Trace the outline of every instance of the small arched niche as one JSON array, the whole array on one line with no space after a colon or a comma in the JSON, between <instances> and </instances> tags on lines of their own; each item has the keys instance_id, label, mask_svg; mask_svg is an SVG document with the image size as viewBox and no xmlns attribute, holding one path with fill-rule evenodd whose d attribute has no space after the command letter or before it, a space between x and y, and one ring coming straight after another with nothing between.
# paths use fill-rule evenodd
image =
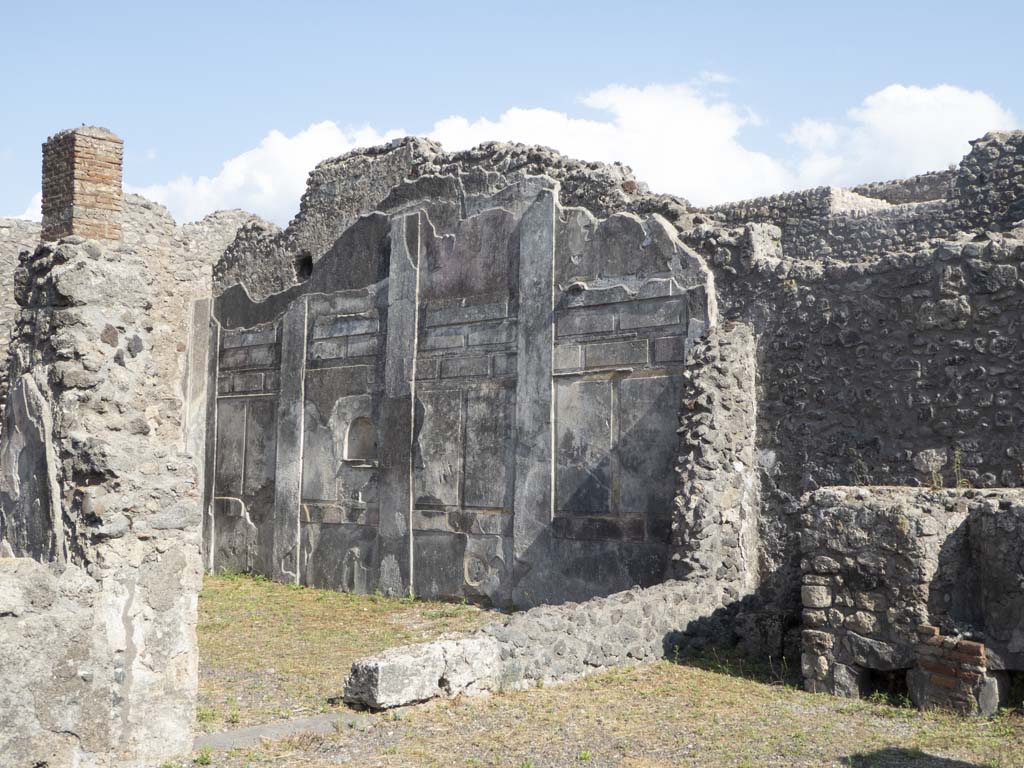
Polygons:
<instances>
[{"instance_id":1,"label":"small arched niche","mask_svg":"<svg viewBox=\"0 0 1024 768\"><path fill-rule=\"evenodd\" d=\"M344 457L346 461L373 462L377 460L378 450L376 430L371 420L366 417L358 417L352 421L347 430L344 446Z\"/></svg>"}]
</instances>

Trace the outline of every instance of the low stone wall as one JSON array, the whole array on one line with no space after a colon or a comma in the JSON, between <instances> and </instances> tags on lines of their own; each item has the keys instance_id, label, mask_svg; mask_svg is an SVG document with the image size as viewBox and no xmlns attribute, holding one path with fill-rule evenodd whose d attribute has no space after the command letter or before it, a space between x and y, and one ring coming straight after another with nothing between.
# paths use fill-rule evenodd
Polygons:
<instances>
[{"instance_id":1,"label":"low stone wall","mask_svg":"<svg viewBox=\"0 0 1024 768\"><path fill-rule=\"evenodd\" d=\"M852 191L863 196L884 200L892 204L917 203L948 199L953 195L952 188L956 175L955 170L935 171L904 179L863 184L852 188Z\"/></svg>"},{"instance_id":2,"label":"low stone wall","mask_svg":"<svg viewBox=\"0 0 1024 768\"><path fill-rule=\"evenodd\" d=\"M937 697L930 687L945 683L922 677L925 671L958 681L963 707L971 696L976 703L972 711L985 711L990 705L984 668L1006 670L1018 661L1006 638L1024 636L1024 623L1018 610L1019 586L1008 590L1013 607L1003 606L991 593L991 584L1019 582L1024 574L1016 533L1024 502L1024 489L965 490L934 490L900 487L845 488L824 488L803 497L801 523L803 630L802 669L807 690L857 697L887 685L903 690L909 682L914 700L923 706L955 696ZM1004 650L978 662L977 648L991 636ZM952 639L922 641L918 633L934 636L940 630ZM990 552L1000 538L1009 540L1000 553ZM1004 531L1002 538L991 534L994 520Z\"/></svg>"},{"instance_id":3,"label":"low stone wall","mask_svg":"<svg viewBox=\"0 0 1024 768\"><path fill-rule=\"evenodd\" d=\"M671 581L644 589L638 588L578 604L538 607L512 616L508 621L487 626L471 636L394 649L374 657L355 662L345 688L345 700L353 705L382 709L414 703L433 698L521 688L576 679L612 667L653 661L679 654L688 632L717 606L704 603L693 583Z\"/></svg>"}]
</instances>

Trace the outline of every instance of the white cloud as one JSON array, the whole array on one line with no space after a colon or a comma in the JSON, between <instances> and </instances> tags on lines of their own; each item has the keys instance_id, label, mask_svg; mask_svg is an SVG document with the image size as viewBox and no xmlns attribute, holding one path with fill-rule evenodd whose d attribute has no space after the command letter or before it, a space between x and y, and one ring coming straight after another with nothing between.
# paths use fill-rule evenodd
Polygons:
<instances>
[{"instance_id":1,"label":"white cloud","mask_svg":"<svg viewBox=\"0 0 1024 768\"><path fill-rule=\"evenodd\" d=\"M698 205L784 190L791 178L781 161L743 146L738 135L744 126L756 123L756 116L725 100L715 99L689 85L655 85L642 88L611 86L588 95L581 103L606 114L602 120L584 119L545 109L509 109L496 120L481 118L471 122L463 116L450 117L437 123L430 135L452 150L466 148L487 140L504 140L543 144L584 160L621 161L631 166L639 178L648 183L653 190L683 195Z\"/></svg>"},{"instance_id":2,"label":"white cloud","mask_svg":"<svg viewBox=\"0 0 1024 768\"><path fill-rule=\"evenodd\" d=\"M946 85L929 88L894 84L870 95L840 119L805 119L794 124L784 136L788 150L774 155L749 148L744 131L762 123L755 113L718 92L731 80L721 73L705 72L688 84L652 85L642 88L613 85L586 95L580 102L594 114L584 118L544 108L511 108L495 118L453 115L437 121L428 134L450 150L468 148L488 139L543 144L582 160L623 161L655 191L680 194L699 206L823 184L846 185L901 177L943 168L958 161L969 149L967 141L991 130L1018 125L1016 118L987 94ZM236 207L250 210L283 225L295 214L309 172L320 160L404 135L400 130L380 131L370 126L350 131L325 120L290 137L274 129L256 147L226 161L215 176L183 176L168 183L128 189L167 205L179 221L194 220L215 210ZM39 219L38 195L22 216Z\"/></svg>"},{"instance_id":3,"label":"white cloud","mask_svg":"<svg viewBox=\"0 0 1024 768\"><path fill-rule=\"evenodd\" d=\"M870 95L858 106L849 110L845 121L839 123L807 119L797 123L785 137L804 153L798 163L797 178L801 186L828 184L845 185L910 176L932 170L939 170L958 162L970 149L968 141L992 130L1013 128L1019 124L1015 116L984 92L966 90L950 85L941 85L931 88L894 84Z\"/></svg>"},{"instance_id":4,"label":"white cloud","mask_svg":"<svg viewBox=\"0 0 1024 768\"><path fill-rule=\"evenodd\" d=\"M34 195L23 213L15 217L40 222L42 219L41 209L42 201L42 195L41 192Z\"/></svg>"},{"instance_id":5,"label":"white cloud","mask_svg":"<svg viewBox=\"0 0 1024 768\"><path fill-rule=\"evenodd\" d=\"M215 176L180 177L165 184L137 187L126 185L126 190L139 194L167 206L178 221L196 220L215 210L229 208L240 208L254 212L280 224L285 224L296 211L309 171L320 161L346 152L356 147L379 144L401 135L402 131L390 131L382 134L370 128L346 131L329 121L317 123L290 137L274 129L254 148L228 160Z\"/></svg>"}]
</instances>

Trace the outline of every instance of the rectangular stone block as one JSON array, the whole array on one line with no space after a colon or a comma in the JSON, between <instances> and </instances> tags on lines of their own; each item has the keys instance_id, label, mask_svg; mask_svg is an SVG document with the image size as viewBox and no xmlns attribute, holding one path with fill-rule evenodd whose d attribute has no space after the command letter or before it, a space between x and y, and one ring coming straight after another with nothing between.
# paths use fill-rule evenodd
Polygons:
<instances>
[{"instance_id":1,"label":"rectangular stone block","mask_svg":"<svg viewBox=\"0 0 1024 768\"><path fill-rule=\"evenodd\" d=\"M517 337L514 324L506 322L504 323L471 326L468 331L467 340L469 346L473 346L497 344L509 344Z\"/></svg>"},{"instance_id":2,"label":"rectangular stone block","mask_svg":"<svg viewBox=\"0 0 1024 768\"><path fill-rule=\"evenodd\" d=\"M247 420L245 432L245 456L243 486L243 493L248 496L256 496L266 489L273 487L275 481L276 447L276 433L277 401L272 398L247 398Z\"/></svg>"},{"instance_id":3,"label":"rectangular stone block","mask_svg":"<svg viewBox=\"0 0 1024 768\"><path fill-rule=\"evenodd\" d=\"M668 336L654 339L654 355L655 361L659 363L672 362L681 362L685 361L687 342L686 336Z\"/></svg>"},{"instance_id":4,"label":"rectangular stone block","mask_svg":"<svg viewBox=\"0 0 1024 768\"><path fill-rule=\"evenodd\" d=\"M417 508L412 511L412 524L413 530L420 531L433 531L454 532L449 521L449 515L447 511L443 509L427 509Z\"/></svg>"},{"instance_id":5,"label":"rectangular stone block","mask_svg":"<svg viewBox=\"0 0 1024 768\"><path fill-rule=\"evenodd\" d=\"M804 607L814 609L830 607L832 604L832 596L831 591L828 587L813 585L804 585L801 589L801 593L802 603Z\"/></svg>"},{"instance_id":6,"label":"rectangular stone block","mask_svg":"<svg viewBox=\"0 0 1024 768\"><path fill-rule=\"evenodd\" d=\"M445 390L418 391L416 412L418 437L415 449L418 459L413 468L413 498L416 509L426 505L459 506L464 449L463 394L458 388Z\"/></svg>"},{"instance_id":7,"label":"rectangular stone block","mask_svg":"<svg viewBox=\"0 0 1024 768\"><path fill-rule=\"evenodd\" d=\"M440 358L431 358L419 357L416 362L416 380L429 380L438 378L440 370Z\"/></svg>"},{"instance_id":8,"label":"rectangular stone block","mask_svg":"<svg viewBox=\"0 0 1024 768\"><path fill-rule=\"evenodd\" d=\"M461 530L474 535L489 535L512 536L513 532L513 516L511 512L475 512L466 510L458 514L462 520Z\"/></svg>"},{"instance_id":9,"label":"rectangular stone block","mask_svg":"<svg viewBox=\"0 0 1024 768\"><path fill-rule=\"evenodd\" d=\"M347 355L350 357L369 356L377 354L379 347L379 337L375 335L369 336L354 336L348 338L348 344Z\"/></svg>"},{"instance_id":10,"label":"rectangular stone block","mask_svg":"<svg viewBox=\"0 0 1024 768\"><path fill-rule=\"evenodd\" d=\"M465 326L448 326L425 330L418 346L422 350L438 350L462 348L465 346Z\"/></svg>"},{"instance_id":11,"label":"rectangular stone block","mask_svg":"<svg viewBox=\"0 0 1024 768\"><path fill-rule=\"evenodd\" d=\"M335 315L315 318L313 325L313 338L317 339L360 334L378 333L380 326L378 318L364 315Z\"/></svg>"},{"instance_id":12,"label":"rectangular stone block","mask_svg":"<svg viewBox=\"0 0 1024 768\"><path fill-rule=\"evenodd\" d=\"M517 372L517 353L503 353L499 352L491 356L492 362L492 376L502 376L515 375Z\"/></svg>"},{"instance_id":13,"label":"rectangular stone block","mask_svg":"<svg viewBox=\"0 0 1024 768\"><path fill-rule=\"evenodd\" d=\"M225 349L250 346L258 346L271 345L277 343L277 325L272 325L266 327L247 330L224 330L221 335L221 348Z\"/></svg>"},{"instance_id":14,"label":"rectangular stone block","mask_svg":"<svg viewBox=\"0 0 1024 768\"><path fill-rule=\"evenodd\" d=\"M612 408L610 383L606 381L589 381L559 380L556 385L556 472L555 481L557 510L577 514L607 514L611 513L612 461Z\"/></svg>"},{"instance_id":15,"label":"rectangular stone block","mask_svg":"<svg viewBox=\"0 0 1024 768\"><path fill-rule=\"evenodd\" d=\"M433 308L427 308L424 314L426 326L436 326L467 323L504 318L508 315L508 306L506 302L469 305L456 305Z\"/></svg>"},{"instance_id":16,"label":"rectangular stone block","mask_svg":"<svg viewBox=\"0 0 1024 768\"><path fill-rule=\"evenodd\" d=\"M584 345L585 368L590 369L624 366L639 366L646 365L649 361L648 339L637 339L611 342L597 342Z\"/></svg>"},{"instance_id":17,"label":"rectangular stone block","mask_svg":"<svg viewBox=\"0 0 1024 768\"><path fill-rule=\"evenodd\" d=\"M618 460L618 513L623 514L650 517L662 514L667 516L673 505L676 476L673 468L677 453L676 419L665 415L677 413L681 397L679 377L674 376L628 377L614 383L617 388L616 398L617 444L615 450Z\"/></svg>"},{"instance_id":18,"label":"rectangular stone block","mask_svg":"<svg viewBox=\"0 0 1024 768\"><path fill-rule=\"evenodd\" d=\"M560 312L556 320L556 336L562 336L608 332L613 330L616 316L615 305L604 305L599 307L577 308Z\"/></svg>"},{"instance_id":19,"label":"rectangular stone block","mask_svg":"<svg viewBox=\"0 0 1024 768\"><path fill-rule=\"evenodd\" d=\"M582 541L609 541L640 542L644 540L644 520L635 518L629 519L622 519L602 517L584 517L557 515L552 522L552 532L556 537Z\"/></svg>"},{"instance_id":20,"label":"rectangular stone block","mask_svg":"<svg viewBox=\"0 0 1024 768\"><path fill-rule=\"evenodd\" d=\"M348 341L346 338L331 338L323 340L312 341L309 346L309 357L311 361L339 360L347 357Z\"/></svg>"},{"instance_id":21,"label":"rectangular stone block","mask_svg":"<svg viewBox=\"0 0 1024 768\"><path fill-rule=\"evenodd\" d=\"M441 378L454 378L488 376L490 372L490 356L485 356L471 357L443 358L441 362Z\"/></svg>"},{"instance_id":22,"label":"rectangular stone block","mask_svg":"<svg viewBox=\"0 0 1024 768\"><path fill-rule=\"evenodd\" d=\"M244 373L240 373L230 376L231 387L231 391L237 393L242 393L257 392L263 390L264 378L264 374L260 372L248 372Z\"/></svg>"},{"instance_id":23,"label":"rectangular stone block","mask_svg":"<svg viewBox=\"0 0 1024 768\"><path fill-rule=\"evenodd\" d=\"M513 392L507 387L486 386L466 392L466 432L464 494L462 504L470 506L497 508L510 508L512 504L511 465L514 459Z\"/></svg>"},{"instance_id":24,"label":"rectangular stone block","mask_svg":"<svg viewBox=\"0 0 1024 768\"><path fill-rule=\"evenodd\" d=\"M279 350L277 345L241 347L223 350L220 357L220 369L225 370L277 367L279 357Z\"/></svg>"},{"instance_id":25,"label":"rectangular stone block","mask_svg":"<svg viewBox=\"0 0 1024 768\"><path fill-rule=\"evenodd\" d=\"M577 344L561 344L555 346L553 354L553 367L556 372L576 370L582 368L582 353L581 346Z\"/></svg>"},{"instance_id":26,"label":"rectangular stone block","mask_svg":"<svg viewBox=\"0 0 1024 768\"><path fill-rule=\"evenodd\" d=\"M631 296L624 286L619 285L606 288L588 288L584 290L575 290L563 292L559 298L559 308L565 308L616 304L631 300Z\"/></svg>"},{"instance_id":27,"label":"rectangular stone block","mask_svg":"<svg viewBox=\"0 0 1024 768\"><path fill-rule=\"evenodd\" d=\"M619 315L619 327L624 330L639 328L679 325L683 322L685 315L685 306L682 299L670 299L666 300L640 301L622 304Z\"/></svg>"},{"instance_id":28,"label":"rectangular stone block","mask_svg":"<svg viewBox=\"0 0 1024 768\"><path fill-rule=\"evenodd\" d=\"M246 416L246 407L243 397L230 399L219 399L217 403L217 418L215 485L218 496L240 496L242 492L242 481L244 461L244 443Z\"/></svg>"},{"instance_id":29,"label":"rectangular stone block","mask_svg":"<svg viewBox=\"0 0 1024 768\"><path fill-rule=\"evenodd\" d=\"M330 315L367 315L373 310L374 296L368 289L344 290L330 294L313 295L308 297L310 316L318 318Z\"/></svg>"},{"instance_id":30,"label":"rectangular stone block","mask_svg":"<svg viewBox=\"0 0 1024 768\"><path fill-rule=\"evenodd\" d=\"M329 389L331 394L335 398L348 395L364 394L374 389L376 383L376 379L373 367L366 365L346 365L327 368L310 368L318 374L307 377L306 385L308 400L317 397L315 390L322 388Z\"/></svg>"}]
</instances>

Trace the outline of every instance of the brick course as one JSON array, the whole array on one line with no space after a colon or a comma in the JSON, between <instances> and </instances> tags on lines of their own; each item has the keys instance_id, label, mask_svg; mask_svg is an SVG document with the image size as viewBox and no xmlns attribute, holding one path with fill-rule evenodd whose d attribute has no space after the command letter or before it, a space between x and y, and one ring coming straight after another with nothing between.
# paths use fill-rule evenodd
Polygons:
<instances>
[{"instance_id":1,"label":"brick course","mask_svg":"<svg viewBox=\"0 0 1024 768\"><path fill-rule=\"evenodd\" d=\"M84 126L80 128L60 132L49 138L43 146L42 210L43 214L42 240L53 241L72 235L107 241L119 241L121 237L121 219L123 203L122 180L123 141L106 129Z\"/></svg>"}]
</instances>

